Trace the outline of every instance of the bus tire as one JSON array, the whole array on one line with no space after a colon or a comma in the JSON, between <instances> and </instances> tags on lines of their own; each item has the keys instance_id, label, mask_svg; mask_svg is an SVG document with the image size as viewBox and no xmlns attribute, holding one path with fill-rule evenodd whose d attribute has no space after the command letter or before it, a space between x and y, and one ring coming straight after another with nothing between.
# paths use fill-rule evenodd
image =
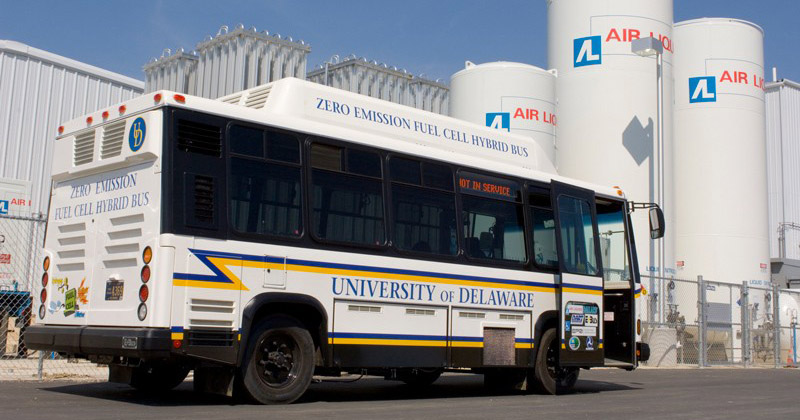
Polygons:
<instances>
[{"instance_id":1,"label":"bus tire","mask_svg":"<svg viewBox=\"0 0 800 420\"><path fill-rule=\"evenodd\" d=\"M413 386L428 386L434 383L442 374L442 369L438 368L416 368L412 369L405 369L402 371L398 372L398 379L408 385Z\"/></svg>"},{"instance_id":2,"label":"bus tire","mask_svg":"<svg viewBox=\"0 0 800 420\"><path fill-rule=\"evenodd\" d=\"M133 369L130 379L130 385L137 390L143 392L165 392L173 389L182 383L187 376L190 370L188 367L174 363L166 363L168 364L150 365L141 366Z\"/></svg>"},{"instance_id":3,"label":"bus tire","mask_svg":"<svg viewBox=\"0 0 800 420\"><path fill-rule=\"evenodd\" d=\"M558 366L558 355L559 349L556 329L552 328L546 331L542 336L538 350L534 371L533 383L536 390L541 393L553 395L565 393L571 391L577 382L579 374L579 368L562 368Z\"/></svg>"},{"instance_id":4,"label":"bus tire","mask_svg":"<svg viewBox=\"0 0 800 420\"><path fill-rule=\"evenodd\" d=\"M304 394L311 382L314 369L314 342L309 332L294 318L283 316L270 316L258 322L250 336L243 364L241 368L242 387L246 396L261 404L289 404Z\"/></svg>"}]
</instances>

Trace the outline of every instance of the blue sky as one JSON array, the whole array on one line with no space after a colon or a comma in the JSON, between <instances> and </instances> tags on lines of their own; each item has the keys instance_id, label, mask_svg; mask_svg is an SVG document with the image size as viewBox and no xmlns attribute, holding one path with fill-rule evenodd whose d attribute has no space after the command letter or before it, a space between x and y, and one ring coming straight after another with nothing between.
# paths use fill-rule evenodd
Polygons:
<instances>
[{"instance_id":1,"label":"blue sky","mask_svg":"<svg viewBox=\"0 0 800 420\"><path fill-rule=\"evenodd\" d=\"M408 0L391 2L378 0L317 0L207 1L93 0L71 1L0 0L0 39L10 39L139 79L143 79L142 66L152 57L159 56L164 48L182 47L189 51L206 36L215 34L221 25L233 27L240 23L309 42L312 48L308 63L310 69L336 54L343 57L353 53L408 70L432 79L446 80L468 60L478 63L499 60L518 61L546 67L546 0ZM675 21L708 16L741 18L757 23L765 29L766 78L771 78L771 67L778 66L778 77L800 81L800 23L800 0L675 0Z\"/></svg>"}]
</instances>

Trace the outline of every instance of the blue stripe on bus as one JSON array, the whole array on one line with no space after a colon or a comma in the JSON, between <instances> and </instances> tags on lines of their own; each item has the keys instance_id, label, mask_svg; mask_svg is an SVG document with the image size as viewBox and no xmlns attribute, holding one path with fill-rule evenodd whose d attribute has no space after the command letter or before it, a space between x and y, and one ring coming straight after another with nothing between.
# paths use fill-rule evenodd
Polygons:
<instances>
[{"instance_id":1,"label":"blue stripe on bus","mask_svg":"<svg viewBox=\"0 0 800 420\"><path fill-rule=\"evenodd\" d=\"M436 278L503 284L555 289L559 286L554 284L521 280L514 280L488 277L472 276L446 273L379 267L293 259L285 259L286 265L292 265L371 272L387 274L393 274ZM232 283L231 279L226 276L212 263L207 259L211 257L243 259L241 260L274 263L280 263L285 262L283 258L260 255L252 255L203 250L188 249L195 255L215 274L209 275L185 273L174 273L173 278L177 280L187 280L222 283Z\"/></svg>"},{"instance_id":2,"label":"blue stripe on bus","mask_svg":"<svg viewBox=\"0 0 800 420\"><path fill-rule=\"evenodd\" d=\"M445 278L448 279L494 283L519 285L548 288L556 288L555 284L517 280L513 280L487 277L471 276L454 274L412 270L346 264L290 259L286 260L287 265L300 265L324 268L343 269L357 271L368 271L387 274L394 274L427 277Z\"/></svg>"},{"instance_id":3,"label":"blue stripe on bus","mask_svg":"<svg viewBox=\"0 0 800 420\"><path fill-rule=\"evenodd\" d=\"M564 287L579 289L590 290L602 291L604 290L602 286L592 286L576 284L566 283L562 283L561 286Z\"/></svg>"},{"instance_id":4,"label":"blue stripe on bus","mask_svg":"<svg viewBox=\"0 0 800 420\"><path fill-rule=\"evenodd\" d=\"M377 339L411 340L421 340L444 341L448 340L446 336L420 335L394 334L361 333L360 333L331 332L327 334L329 338L354 338Z\"/></svg>"}]
</instances>

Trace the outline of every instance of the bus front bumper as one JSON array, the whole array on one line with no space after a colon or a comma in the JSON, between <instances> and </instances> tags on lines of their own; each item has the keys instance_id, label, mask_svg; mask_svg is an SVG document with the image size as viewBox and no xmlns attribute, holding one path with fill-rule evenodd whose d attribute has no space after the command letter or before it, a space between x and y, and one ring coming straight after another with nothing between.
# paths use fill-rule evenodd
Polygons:
<instances>
[{"instance_id":1,"label":"bus front bumper","mask_svg":"<svg viewBox=\"0 0 800 420\"><path fill-rule=\"evenodd\" d=\"M169 358L171 348L171 337L169 328L131 328L109 327L32 325L26 329L25 340L27 347L34 350L53 351L73 355L77 357L100 356L110 356L133 357L148 359Z\"/></svg>"}]
</instances>

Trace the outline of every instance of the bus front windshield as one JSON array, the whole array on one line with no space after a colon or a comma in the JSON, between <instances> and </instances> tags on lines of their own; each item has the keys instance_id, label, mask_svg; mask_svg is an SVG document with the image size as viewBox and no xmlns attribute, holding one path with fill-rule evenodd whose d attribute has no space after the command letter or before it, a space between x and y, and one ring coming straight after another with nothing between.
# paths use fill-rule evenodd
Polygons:
<instances>
[{"instance_id":1,"label":"bus front windshield","mask_svg":"<svg viewBox=\"0 0 800 420\"><path fill-rule=\"evenodd\" d=\"M630 287L631 278L630 259L625 221L626 213L624 202L598 199L596 203L598 227L599 231L602 262L604 269L604 280L606 287L612 288Z\"/></svg>"}]
</instances>

